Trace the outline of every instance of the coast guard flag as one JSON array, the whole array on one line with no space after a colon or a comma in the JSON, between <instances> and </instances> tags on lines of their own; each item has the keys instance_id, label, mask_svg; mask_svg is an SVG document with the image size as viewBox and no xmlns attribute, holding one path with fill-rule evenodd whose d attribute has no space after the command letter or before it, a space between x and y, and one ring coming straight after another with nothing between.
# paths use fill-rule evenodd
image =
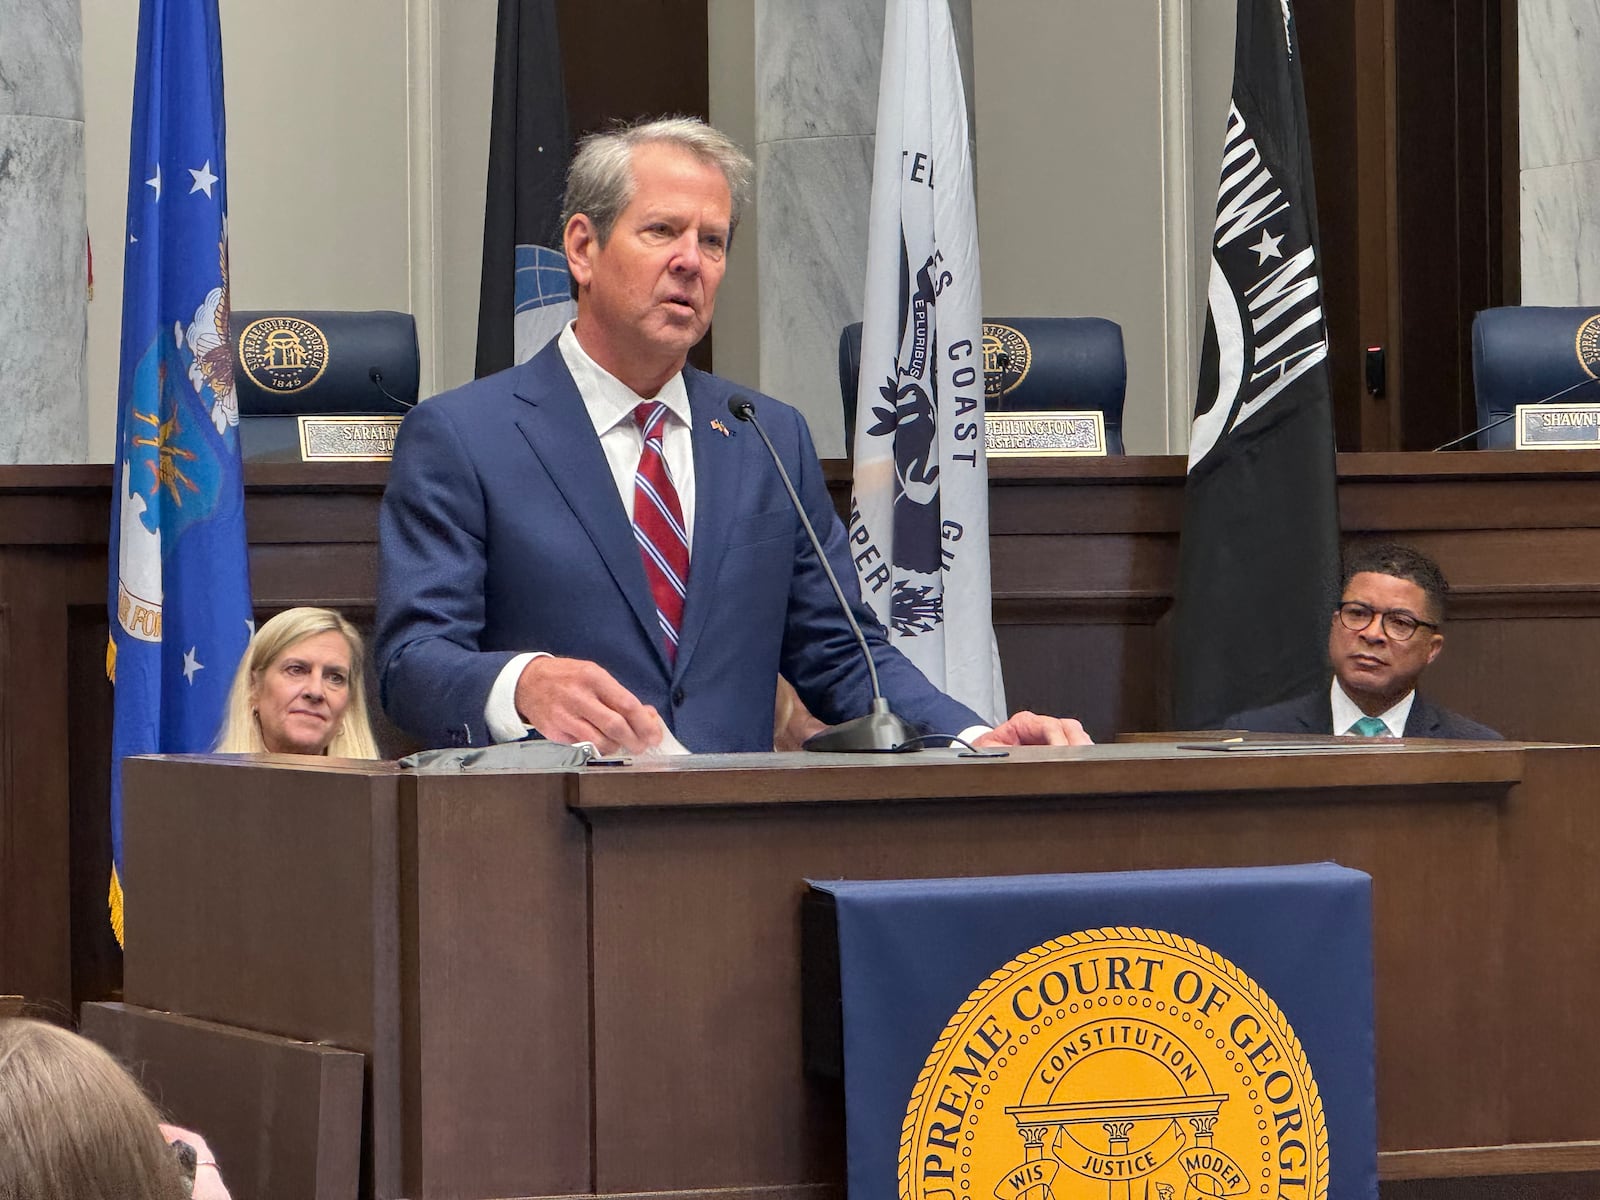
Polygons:
<instances>
[{"instance_id":1,"label":"coast guard flag","mask_svg":"<svg viewBox=\"0 0 1600 1200\"><path fill-rule=\"evenodd\" d=\"M576 314L562 243L560 215L569 159L569 134L555 0L500 0L496 39L496 57L485 216L476 371L479 377L527 360L540 349Z\"/></svg>"},{"instance_id":2,"label":"coast guard flag","mask_svg":"<svg viewBox=\"0 0 1600 1200\"><path fill-rule=\"evenodd\" d=\"M141 3L131 141L118 423L110 545L108 670L115 696L111 791L113 859L110 899L112 925L123 939L121 759L132 754L203 751L214 744L231 679L252 631L235 392L230 343L222 65L217 0L145 0Z\"/></svg>"},{"instance_id":3,"label":"coast guard flag","mask_svg":"<svg viewBox=\"0 0 1600 1200\"><path fill-rule=\"evenodd\" d=\"M983 440L983 363L977 235L964 92L946 0L889 0L886 16L869 231L850 536L864 596L898 647L935 684L991 721L1005 717L1005 703L992 626L986 465Z\"/></svg>"},{"instance_id":4,"label":"coast guard flag","mask_svg":"<svg viewBox=\"0 0 1600 1200\"><path fill-rule=\"evenodd\" d=\"M1174 641L1174 719L1177 728L1202 728L1222 723L1229 715L1327 686L1327 628L1338 597L1338 522L1333 431L1311 157L1307 136L1297 29L1288 0L1239 0L1233 89L1221 166L1207 317L1183 511Z\"/></svg>"}]
</instances>

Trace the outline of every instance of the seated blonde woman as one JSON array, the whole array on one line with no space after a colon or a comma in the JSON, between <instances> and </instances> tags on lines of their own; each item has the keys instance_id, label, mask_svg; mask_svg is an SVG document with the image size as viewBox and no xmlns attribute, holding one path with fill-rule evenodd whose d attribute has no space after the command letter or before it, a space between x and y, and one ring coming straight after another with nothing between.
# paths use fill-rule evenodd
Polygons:
<instances>
[{"instance_id":1,"label":"seated blonde woman","mask_svg":"<svg viewBox=\"0 0 1600 1200\"><path fill-rule=\"evenodd\" d=\"M339 614L328 609L300 607L286 610L262 624L253 637L233 681L216 749L224 753L269 752L360 758L380 758L370 724L364 686L365 654L360 634Z\"/></svg>"},{"instance_id":2,"label":"seated blonde woman","mask_svg":"<svg viewBox=\"0 0 1600 1200\"><path fill-rule=\"evenodd\" d=\"M130 1075L102 1048L77 1035L42 1022L17 1018L0 1020L0 1197L33 1200L187 1200L189 1196L226 1200L228 1194L208 1149L197 1159L191 1149L205 1144L195 1134L173 1128L170 1135L189 1139L189 1151L183 1158L166 1143L156 1110Z\"/></svg>"}]
</instances>

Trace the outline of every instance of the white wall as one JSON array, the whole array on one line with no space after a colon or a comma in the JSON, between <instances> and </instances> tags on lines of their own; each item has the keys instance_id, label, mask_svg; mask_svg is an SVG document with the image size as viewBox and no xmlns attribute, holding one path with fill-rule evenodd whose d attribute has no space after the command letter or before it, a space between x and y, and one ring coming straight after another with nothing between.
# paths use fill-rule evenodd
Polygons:
<instances>
[{"instance_id":1,"label":"white wall","mask_svg":"<svg viewBox=\"0 0 1600 1200\"><path fill-rule=\"evenodd\" d=\"M973 0L978 196L986 313L1108 315L1123 323L1130 368L1126 436L1133 453L1182 449L1203 308L1204 266L1231 60L1233 0ZM424 393L470 379L474 356L496 0L273 0L221 0L229 129L232 285L235 308L390 308L416 312L422 339ZM133 0L83 0L88 209L98 285L89 316L90 460L112 459L135 8ZM710 0L711 116L752 146L754 25L750 0ZM754 225L743 227L717 317L717 362L732 377L752 382L759 359Z\"/></svg>"},{"instance_id":2,"label":"white wall","mask_svg":"<svg viewBox=\"0 0 1600 1200\"><path fill-rule=\"evenodd\" d=\"M1118 0L1064 4L1051 0L977 0L974 7L978 201L986 316L1104 316L1121 323L1130 370L1123 432L1130 452L1165 450L1166 343L1161 34L1159 5Z\"/></svg>"},{"instance_id":3,"label":"white wall","mask_svg":"<svg viewBox=\"0 0 1600 1200\"><path fill-rule=\"evenodd\" d=\"M435 263L438 279L437 340L432 352L436 368L432 389L425 387L423 395L471 380L475 363L489 130L497 0L430 0L420 6L434 9L439 25L437 69L434 73L437 149L434 166L438 200L435 216L438 254Z\"/></svg>"}]
</instances>

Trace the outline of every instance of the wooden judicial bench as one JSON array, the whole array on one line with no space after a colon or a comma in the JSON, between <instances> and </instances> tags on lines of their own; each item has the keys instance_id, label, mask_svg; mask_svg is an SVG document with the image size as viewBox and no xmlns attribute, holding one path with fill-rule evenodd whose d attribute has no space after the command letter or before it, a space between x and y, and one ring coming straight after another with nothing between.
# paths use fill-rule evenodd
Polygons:
<instances>
[{"instance_id":1,"label":"wooden judicial bench","mask_svg":"<svg viewBox=\"0 0 1600 1200\"><path fill-rule=\"evenodd\" d=\"M384 1198L730 1193L797 1200L842 1197L842 1098L837 1083L805 1075L801 1039L801 900L808 878L893 878L1337 861L1373 875L1380 1169L1386 1197L1580 1195L1600 1182L1600 1029L1592 1005L1600 986L1599 747L1419 742L1399 746L1225 754L1152 743L1016 752L1006 761L961 760L945 752L883 758L789 755L709 756L562 772L417 777L386 763L314 762L279 756L138 759L127 764L127 1003L114 1011L113 1045L168 1013L361 1053L366 1063L364 1194ZM336 1112L323 1129L268 1147L254 1126L206 1130L222 1158L285 1157L354 1133ZM169 1037L161 1075L181 1089L208 1059ZM315 1108L327 1091L320 1080L273 1094L272 1109ZM1468 1176L1479 1191L1429 1191ZM995 946L996 966L1021 947ZM237 1080L211 1083L226 1098Z\"/></svg>"},{"instance_id":2,"label":"wooden judicial bench","mask_svg":"<svg viewBox=\"0 0 1600 1200\"><path fill-rule=\"evenodd\" d=\"M105 922L111 692L104 676L106 564L111 469L103 466L0 466L0 993L19 993L63 1017L119 993L122 963ZM1519 738L1600 744L1600 451L1542 454L1508 452L1340 455L1341 520L1348 534L1390 536L1417 544L1440 559L1455 589L1447 651L1427 677L1431 697ZM1097 738L1167 726L1168 621L1175 583L1185 463L1174 456L991 464L991 544L996 625L1012 706L1079 715ZM370 629L376 580L376 515L387 472L383 464L252 466L246 476L252 583L260 616L303 602L337 607ZM848 475L842 463L826 464L837 501L848 502ZM379 738L390 753L411 749L395 730L383 726ZM1250 637L1248 611L1217 636Z\"/></svg>"}]
</instances>

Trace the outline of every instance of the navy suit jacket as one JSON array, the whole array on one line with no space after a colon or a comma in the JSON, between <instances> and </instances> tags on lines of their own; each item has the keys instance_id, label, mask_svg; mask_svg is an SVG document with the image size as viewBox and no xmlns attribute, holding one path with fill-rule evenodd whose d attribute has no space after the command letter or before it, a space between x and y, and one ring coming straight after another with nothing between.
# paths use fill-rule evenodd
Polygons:
<instances>
[{"instance_id":1,"label":"navy suit jacket","mask_svg":"<svg viewBox=\"0 0 1600 1200\"><path fill-rule=\"evenodd\" d=\"M1271 706L1235 714L1221 724L1220 728L1266 733L1308 733L1329 734L1333 728L1329 686L1319 691ZM1442 707L1431 704L1418 693L1415 697L1404 730L1405 737L1469 740L1502 740L1499 733Z\"/></svg>"},{"instance_id":2,"label":"navy suit jacket","mask_svg":"<svg viewBox=\"0 0 1600 1200\"><path fill-rule=\"evenodd\" d=\"M776 679L781 671L819 719L832 723L865 714L872 698L866 665L758 434L729 414L726 401L743 390L717 377L685 367L697 491L691 562L677 660L669 665L634 535L594 428L555 341L530 361L423 402L408 414L399 432L380 516L380 570L375 652L382 704L399 726L431 745L488 744L483 707L502 667L518 652L539 651L596 661L660 715L687 749L702 752L771 750ZM869 639L883 691L898 714L929 732L956 734L982 718L940 692L888 642L887 633L861 601L846 532L832 506L805 420L781 401L750 395Z\"/></svg>"}]
</instances>

